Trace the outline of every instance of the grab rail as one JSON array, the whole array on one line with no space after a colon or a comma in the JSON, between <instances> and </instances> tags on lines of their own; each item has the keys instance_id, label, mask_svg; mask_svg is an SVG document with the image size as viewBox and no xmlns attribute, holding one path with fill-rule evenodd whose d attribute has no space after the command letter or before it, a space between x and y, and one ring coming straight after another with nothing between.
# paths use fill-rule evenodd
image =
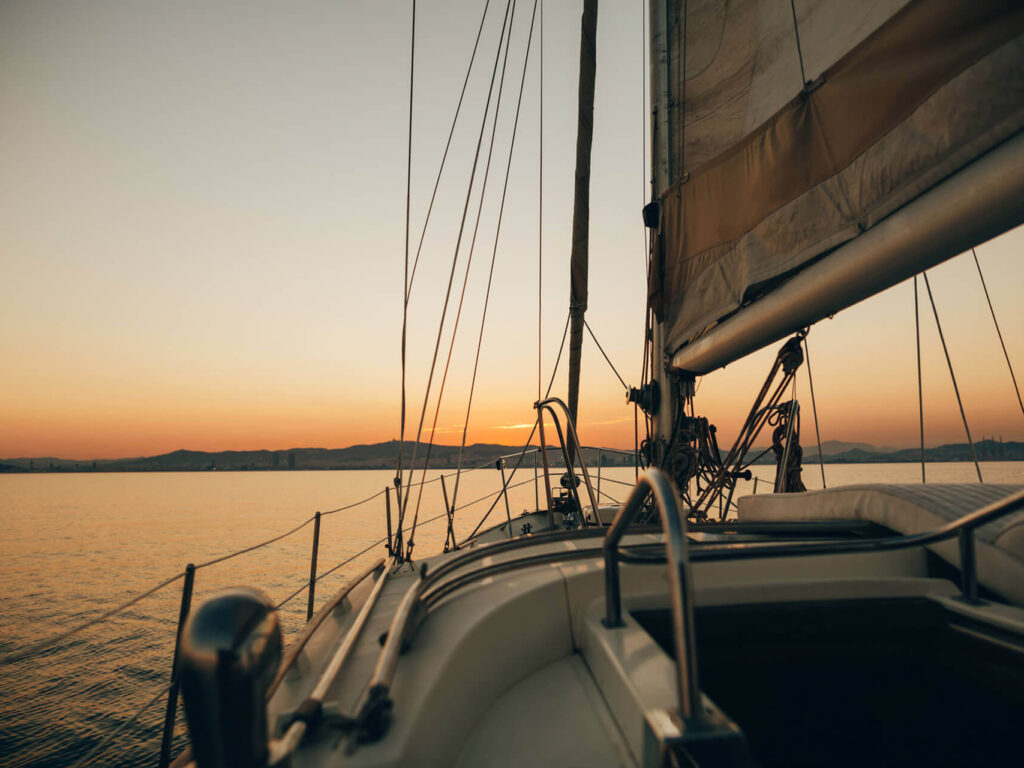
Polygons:
<instances>
[{"instance_id":1,"label":"grab rail","mask_svg":"<svg viewBox=\"0 0 1024 768\"><path fill-rule=\"evenodd\" d=\"M605 564L606 610L605 627L612 628L622 627L621 590L619 575L619 544L628 527L649 495L653 495L661 521L669 564L668 572L672 613L673 638L677 663L677 684L680 714L686 723L703 721L703 710L699 685L693 610L693 592L688 555L684 518L680 514L675 492L665 475L659 469L651 468L640 475L636 485L617 513L605 537L603 547Z\"/></svg>"},{"instance_id":2,"label":"grab rail","mask_svg":"<svg viewBox=\"0 0 1024 768\"><path fill-rule=\"evenodd\" d=\"M566 420L566 428L583 476L594 513L596 526L601 524L598 514L599 505L587 470L579 440L571 414L566 404L558 397L551 397L533 404L538 413L538 422L544 462L545 482L548 493L549 518L551 514L551 487L549 470L544 443L543 422L543 412L547 411L552 417L567 470L571 477L573 464L554 405L560 406ZM580 527L587 527L587 524L576 483L571 481L569 489L580 511Z\"/></svg>"}]
</instances>

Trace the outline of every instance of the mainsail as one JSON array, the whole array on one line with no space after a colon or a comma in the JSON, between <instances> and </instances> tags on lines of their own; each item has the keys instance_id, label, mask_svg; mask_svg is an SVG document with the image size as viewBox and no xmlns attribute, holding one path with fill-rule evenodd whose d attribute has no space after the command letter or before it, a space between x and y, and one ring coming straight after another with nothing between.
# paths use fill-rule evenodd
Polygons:
<instances>
[{"instance_id":1,"label":"mainsail","mask_svg":"<svg viewBox=\"0 0 1024 768\"><path fill-rule=\"evenodd\" d=\"M655 186L662 212L651 269L650 304L663 328L663 347L677 370L703 374L955 254L1024 220L1024 4L1011 0L795 0L652 0ZM942 227L909 229L898 217L929 210ZM760 305L767 314L736 329ZM846 290L813 291L829 282ZM958 190L965 204L955 206Z\"/></svg>"}]
</instances>

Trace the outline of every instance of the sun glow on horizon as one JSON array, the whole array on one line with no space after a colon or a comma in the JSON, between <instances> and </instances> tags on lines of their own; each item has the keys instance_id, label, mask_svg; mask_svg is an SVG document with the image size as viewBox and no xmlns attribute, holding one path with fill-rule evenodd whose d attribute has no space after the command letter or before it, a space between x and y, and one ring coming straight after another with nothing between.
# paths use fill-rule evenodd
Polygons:
<instances>
[{"instance_id":1,"label":"sun glow on horizon","mask_svg":"<svg viewBox=\"0 0 1024 768\"><path fill-rule=\"evenodd\" d=\"M5 278L0 284L0 457L119 458L192 450L279 450L386 442L400 437L402 298L407 102L393 96L408 89L407 30L386 4L325 4L300 15L283 6L241 16L215 4L192 13L162 2L99 3L69 8L42 1L0 7L0 113L0 260ZM405 438L459 444L467 422L466 444L515 442L534 426L537 385L538 142L537 59L532 57L527 78L471 412L467 408L503 178L514 112L508 90L500 110L495 155L469 269L471 217L466 224L429 403L423 401L486 97L489 71L474 70L430 221L409 302ZM644 60L640 16L624 4L601 8L592 185L588 322L625 381L639 385L646 287L641 208L648 193L644 152L646 99L636 86ZM816 325L808 336L822 439L909 448L919 439L912 289L906 282ZM546 387L565 330L574 175L578 58L572 47L550 41L579 38L579 4L551 3L545 11L543 381ZM973 436L1024 440L1024 423L970 254L928 271ZM438 166L479 18L442 7L423 10L417 33L411 234L415 254ZM635 443L634 414L617 379L589 337L584 342L578 427L585 444L631 449ZM977 248L1011 361L1024 366L1024 230L1015 230ZM718 426L723 448L735 436L781 342L701 379L695 409ZM926 444L966 441L930 308L922 292L921 317ZM806 366L797 379L804 447L815 442ZM509 82L522 65L529 16L514 21ZM469 275L449 371L443 371L463 275ZM564 396L566 359L563 355L551 394ZM496 44L501 21L486 26L481 46ZM471 194L471 216L481 191L482 166ZM434 414L442 375L446 381L443 402Z\"/></svg>"}]
</instances>

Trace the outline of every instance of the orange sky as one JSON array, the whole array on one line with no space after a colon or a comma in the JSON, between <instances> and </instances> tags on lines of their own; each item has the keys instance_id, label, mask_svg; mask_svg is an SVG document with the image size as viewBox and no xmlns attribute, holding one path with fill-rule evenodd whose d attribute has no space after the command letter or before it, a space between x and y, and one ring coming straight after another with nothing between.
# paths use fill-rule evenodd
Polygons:
<instances>
[{"instance_id":1,"label":"orange sky","mask_svg":"<svg viewBox=\"0 0 1024 768\"><path fill-rule=\"evenodd\" d=\"M201 450L340 446L397 438L409 22L392 4L326 3L298 15L272 3L241 14L229 4L96 1L87 8L42 1L0 6L0 360L0 456L91 458L156 454L183 447ZM644 292L641 208L644 190L641 3L602 5L595 117L589 323L630 385L639 380ZM537 60L533 55L527 77L468 441L515 443L527 435L537 386ZM809 337L823 438L904 447L918 440L911 286L908 282L819 324ZM543 378L549 377L566 313L575 133L576 48L552 42L578 38L579 3L549 3L545 17ZM408 438L414 435L463 204L500 20L491 16L432 218L410 306ZM932 279L973 435L1024 440L1024 423L969 255L934 269ZM479 16L440 5L422 9L418 32L412 206L414 241L422 223ZM517 16L492 170L437 438L455 444L461 435L514 104L529 18ZM633 441L632 413L615 378L588 338L584 344L581 434L586 443L628 447ZM978 249L1012 360L1024 361L1024 271L1019 267L1024 234L1018 230ZM696 404L731 439L772 361L770 349L704 378ZM964 440L933 321L923 306L927 443ZM805 445L813 441L807 383L802 374L797 392L805 406ZM564 366L553 393L565 393Z\"/></svg>"}]
</instances>

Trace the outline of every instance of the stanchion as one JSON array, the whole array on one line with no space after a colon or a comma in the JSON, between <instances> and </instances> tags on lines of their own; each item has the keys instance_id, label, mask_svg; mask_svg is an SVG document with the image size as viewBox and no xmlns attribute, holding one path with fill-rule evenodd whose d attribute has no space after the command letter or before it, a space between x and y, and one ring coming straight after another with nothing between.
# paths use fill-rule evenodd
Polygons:
<instances>
[{"instance_id":1,"label":"stanchion","mask_svg":"<svg viewBox=\"0 0 1024 768\"><path fill-rule=\"evenodd\" d=\"M165 768L169 767L173 740L177 702L180 687L179 670L180 646L184 623L188 616L192 597L195 572L195 565L190 563L186 566L183 585L172 665L171 684L168 695L159 762L160 768Z\"/></svg>"},{"instance_id":2,"label":"stanchion","mask_svg":"<svg viewBox=\"0 0 1024 768\"><path fill-rule=\"evenodd\" d=\"M307 622L313 617L314 608L315 592L319 537L321 520L321 511L315 513L309 583L307 607Z\"/></svg>"},{"instance_id":3,"label":"stanchion","mask_svg":"<svg viewBox=\"0 0 1024 768\"><path fill-rule=\"evenodd\" d=\"M507 493L507 481L505 477L503 458L496 461L496 467L500 470L502 477L502 492L504 496L506 511L509 539L513 538L509 501Z\"/></svg>"},{"instance_id":4,"label":"stanchion","mask_svg":"<svg viewBox=\"0 0 1024 768\"><path fill-rule=\"evenodd\" d=\"M392 537L392 518L390 496L390 486L385 488L386 511L387 531L387 551L389 556L393 556Z\"/></svg>"}]
</instances>

